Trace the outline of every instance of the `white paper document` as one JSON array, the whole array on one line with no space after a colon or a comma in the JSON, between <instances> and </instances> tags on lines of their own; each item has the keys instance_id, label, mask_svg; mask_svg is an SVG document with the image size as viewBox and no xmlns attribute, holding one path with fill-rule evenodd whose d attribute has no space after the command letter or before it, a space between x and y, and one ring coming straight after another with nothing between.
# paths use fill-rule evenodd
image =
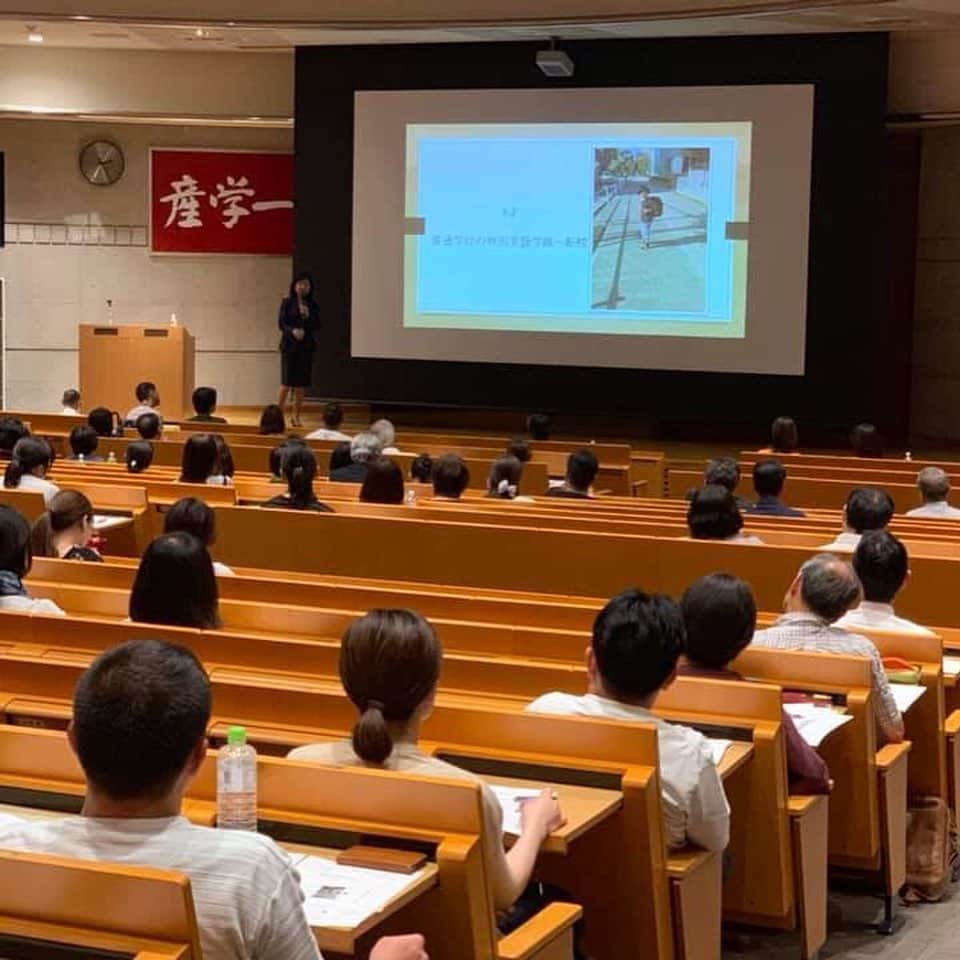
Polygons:
<instances>
[{"instance_id":1,"label":"white paper document","mask_svg":"<svg viewBox=\"0 0 960 960\"><path fill-rule=\"evenodd\" d=\"M130 524L132 522L130 517L124 516L100 515L94 515L92 525L97 531L110 529Z\"/></svg>"},{"instance_id":2,"label":"white paper document","mask_svg":"<svg viewBox=\"0 0 960 960\"><path fill-rule=\"evenodd\" d=\"M381 912L389 902L404 891L423 871L407 874L337 864L334 860L320 857L306 856L296 862L305 899L304 905L308 921L312 927L330 927L351 928L359 925L370 917Z\"/></svg>"},{"instance_id":3,"label":"white paper document","mask_svg":"<svg viewBox=\"0 0 960 960\"><path fill-rule=\"evenodd\" d=\"M731 746L733 741L728 739L706 738L709 744L712 752L713 761L716 766L720 764L727 749Z\"/></svg>"},{"instance_id":4,"label":"white paper document","mask_svg":"<svg viewBox=\"0 0 960 960\"><path fill-rule=\"evenodd\" d=\"M519 836L522 828L521 817L521 801L535 798L540 795L540 791L529 788L514 788L491 783L490 787L500 803L503 813L503 833L512 835Z\"/></svg>"},{"instance_id":5,"label":"white paper document","mask_svg":"<svg viewBox=\"0 0 960 960\"><path fill-rule=\"evenodd\" d=\"M839 713L826 707L817 706L811 703L786 703L783 708L792 718L797 729L808 744L817 748L829 734L853 719L850 715Z\"/></svg>"},{"instance_id":6,"label":"white paper document","mask_svg":"<svg viewBox=\"0 0 960 960\"><path fill-rule=\"evenodd\" d=\"M890 685L894 699L901 713L905 712L926 692L926 688L921 685L892 683Z\"/></svg>"},{"instance_id":7,"label":"white paper document","mask_svg":"<svg viewBox=\"0 0 960 960\"><path fill-rule=\"evenodd\" d=\"M943 656L943 665L942 667L944 674L955 676L960 675L960 657L954 656Z\"/></svg>"}]
</instances>

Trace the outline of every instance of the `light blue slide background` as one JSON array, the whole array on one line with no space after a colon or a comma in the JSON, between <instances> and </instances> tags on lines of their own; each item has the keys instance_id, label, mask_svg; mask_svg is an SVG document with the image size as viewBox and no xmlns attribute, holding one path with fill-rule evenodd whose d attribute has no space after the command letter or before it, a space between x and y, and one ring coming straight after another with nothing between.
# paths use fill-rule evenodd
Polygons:
<instances>
[{"instance_id":1,"label":"light blue slide background","mask_svg":"<svg viewBox=\"0 0 960 960\"><path fill-rule=\"evenodd\" d=\"M602 311L607 318L730 322L733 272L731 243L725 239L725 222L734 219L734 194L737 141L731 138L504 139L425 137L420 140L418 162L418 215L425 219L425 233L418 239L416 305L418 315L443 314L492 317L506 315L583 317L583 332L590 332L591 308L594 152L597 147L709 147L710 159L705 312L696 314L661 311Z\"/></svg>"}]
</instances>

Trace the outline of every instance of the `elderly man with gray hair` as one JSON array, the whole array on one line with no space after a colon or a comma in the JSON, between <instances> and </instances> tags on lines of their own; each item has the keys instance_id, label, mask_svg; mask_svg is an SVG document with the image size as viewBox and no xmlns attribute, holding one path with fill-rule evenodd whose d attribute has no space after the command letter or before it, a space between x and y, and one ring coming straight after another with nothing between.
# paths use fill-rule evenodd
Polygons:
<instances>
[{"instance_id":1,"label":"elderly man with gray hair","mask_svg":"<svg viewBox=\"0 0 960 960\"><path fill-rule=\"evenodd\" d=\"M922 506L908 511L906 516L913 518L939 518L960 519L960 509L951 506L948 502L951 487L948 476L945 471L938 467L927 467L918 472L917 485L924 502Z\"/></svg>"},{"instance_id":2,"label":"elderly man with gray hair","mask_svg":"<svg viewBox=\"0 0 960 960\"><path fill-rule=\"evenodd\" d=\"M903 721L895 701L876 646L868 639L838 627L835 623L861 599L861 585L851 564L831 554L824 553L816 556L804 563L788 590L784 602L785 613L769 628L755 633L754 646L785 650L799 650L829 654L865 657L871 661L874 710L880 730L888 742L900 742L904 735Z\"/></svg>"},{"instance_id":3,"label":"elderly man with gray hair","mask_svg":"<svg viewBox=\"0 0 960 960\"><path fill-rule=\"evenodd\" d=\"M382 451L382 443L379 437L371 432L363 432L356 435L350 443L350 452L351 462L331 471L329 477L330 481L345 482L355 482L362 483L367 475L367 464L380 458Z\"/></svg>"}]
</instances>

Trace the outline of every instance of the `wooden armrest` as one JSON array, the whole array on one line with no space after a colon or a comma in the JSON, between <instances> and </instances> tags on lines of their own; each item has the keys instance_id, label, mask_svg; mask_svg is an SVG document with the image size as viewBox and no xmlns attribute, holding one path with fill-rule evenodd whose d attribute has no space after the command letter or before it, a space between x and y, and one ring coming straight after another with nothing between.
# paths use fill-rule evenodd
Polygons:
<instances>
[{"instance_id":1,"label":"wooden armrest","mask_svg":"<svg viewBox=\"0 0 960 960\"><path fill-rule=\"evenodd\" d=\"M944 723L944 731L949 736L954 736L960 733L960 710L955 710L947 716Z\"/></svg>"},{"instance_id":2,"label":"wooden armrest","mask_svg":"<svg viewBox=\"0 0 960 960\"><path fill-rule=\"evenodd\" d=\"M706 851L691 847L687 847L677 850L668 851L667 866L668 877L672 880L680 880L695 873L706 865L710 863L711 859L721 854L714 852Z\"/></svg>"},{"instance_id":3,"label":"wooden armrest","mask_svg":"<svg viewBox=\"0 0 960 960\"><path fill-rule=\"evenodd\" d=\"M559 902L553 902L513 932L499 941L497 945L497 953L499 960L527 960L576 923L582 915L582 908L574 904Z\"/></svg>"},{"instance_id":4,"label":"wooden armrest","mask_svg":"<svg viewBox=\"0 0 960 960\"><path fill-rule=\"evenodd\" d=\"M910 741L905 741L898 743L893 743L887 744L876 753L876 765L878 770L884 771L888 771L900 763L906 763L908 755L911 749L912 745Z\"/></svg>"},{"instance_id":5,"label":"wooden armrest","mask_svg":"<svg viewBox=\"0 0 960 960\"><path fill-rule=\"evenodd\" d=\"M791 818L799 819L814 813L819 805L828 801L827 795L790 795L788 798L788 813Z\"/></svg>"}]
</instances>

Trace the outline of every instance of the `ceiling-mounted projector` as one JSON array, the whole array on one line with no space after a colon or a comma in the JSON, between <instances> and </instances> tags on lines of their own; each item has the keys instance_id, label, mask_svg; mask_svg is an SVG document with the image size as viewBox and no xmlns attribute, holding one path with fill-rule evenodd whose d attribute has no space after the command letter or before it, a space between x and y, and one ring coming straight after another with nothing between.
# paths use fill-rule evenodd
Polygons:
<instances>
[{"instance_id":1,"label":"ceiling-mounted projector","mask_svg":"<svg viewBox=\"0 0 960 960\"><path fill-rule=\"evenodd\" d=\"M551 47L551 49L537 52L536 57L536 65L545 76L552 77L561 77L568 78L573 76L575 67L574 62L564 51Z\"/></svg>"}]
</instances>

